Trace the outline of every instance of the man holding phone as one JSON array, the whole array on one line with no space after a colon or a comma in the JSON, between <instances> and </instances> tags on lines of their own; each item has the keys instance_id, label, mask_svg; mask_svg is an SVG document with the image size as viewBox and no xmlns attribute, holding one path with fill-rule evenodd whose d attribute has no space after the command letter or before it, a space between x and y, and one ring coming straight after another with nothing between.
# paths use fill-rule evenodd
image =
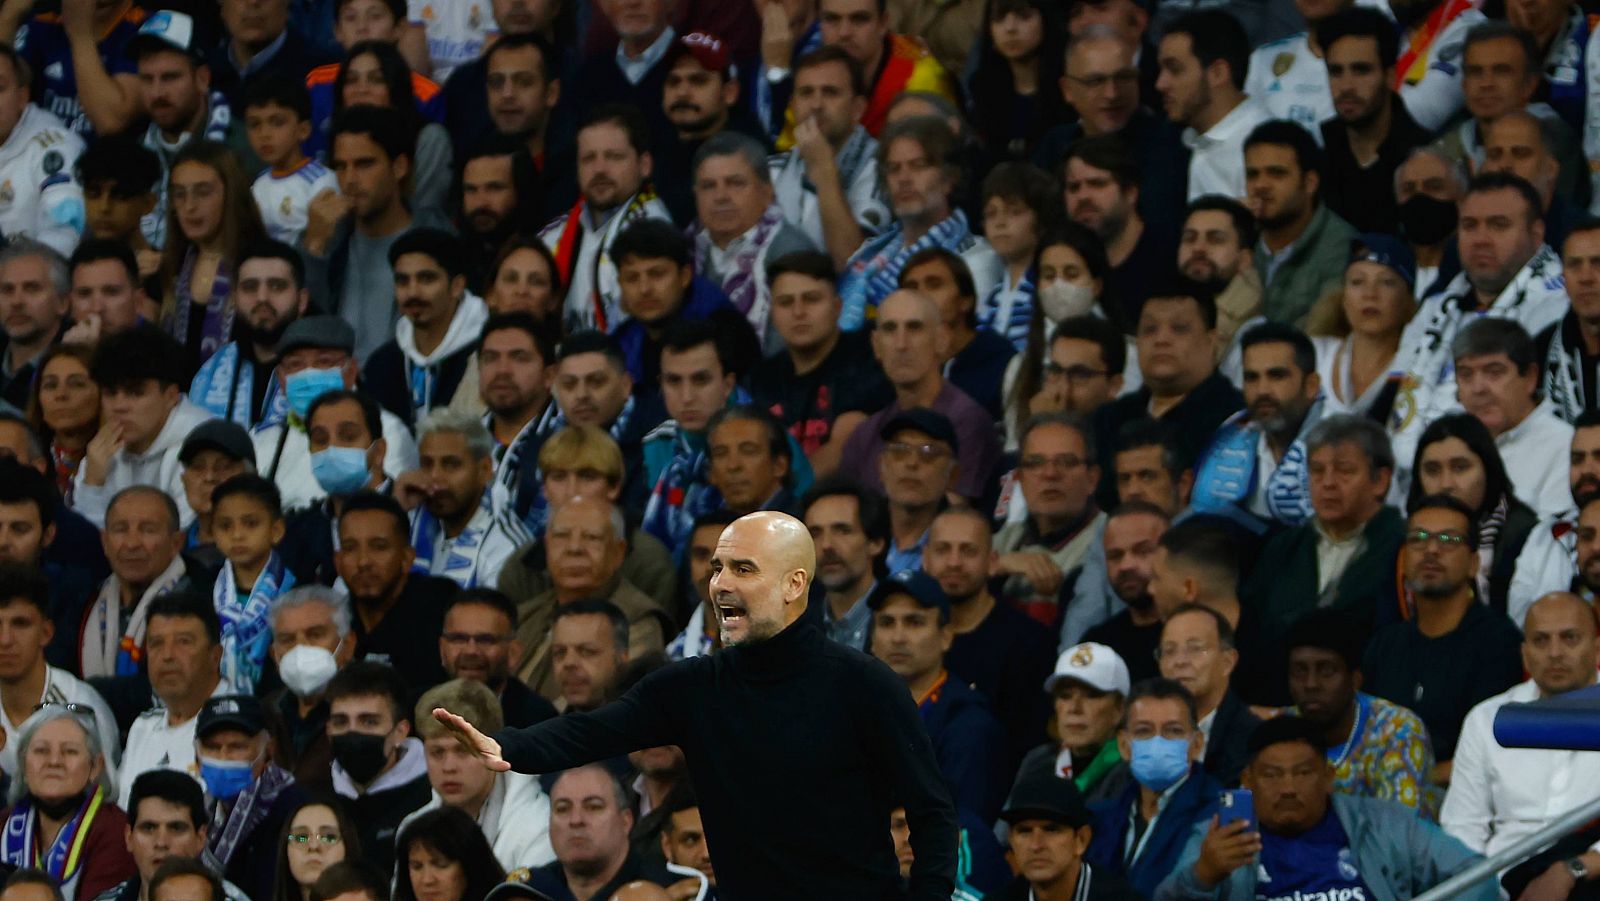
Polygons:
<instances>
[{"instance_id":1,"label":"man holding phone","mask_svg":"<svg viewBox=\"0 0 1600 901\"><path fill-rule=\"evenodd\" d=\"M1411 898L1482 859L1436 826L1416 816L1414 810L1394 802L1333 793L1333 770L1326 758L1321 729L1299 717L1284 716L1262 723L1253 734L1242 785L1253 792L1257 831L1246 818L1222 825L1217 817L1197 828L1178 866L1154 893L1157 901L1188 899L1286 899L1298 897ZM1456 897L1489 901L1499 897L1498 884L1492 875Z\"/></svg>"}]
</instances>

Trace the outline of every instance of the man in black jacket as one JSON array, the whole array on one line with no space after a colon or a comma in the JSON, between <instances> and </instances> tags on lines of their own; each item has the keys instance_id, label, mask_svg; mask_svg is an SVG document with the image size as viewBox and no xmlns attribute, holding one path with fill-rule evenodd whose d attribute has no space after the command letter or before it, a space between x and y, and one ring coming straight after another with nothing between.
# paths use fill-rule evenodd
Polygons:
<instances>
[{"instance_id":1,"label":"man in black jacket","mask_svg":"<svg viewBox=\"0 0 1600 901\"><path fill-rule=\"evenodd\" d=\"M649 675L618 701L592 713L568 715L525 729L484 736L459 716L438 708L434 713L493 769L548 772L646 747L673 744L683 747L700 800L707 837L718 868L719 896L730 899L878 899L895 896L900 874L886 824L895 804L904 803L916 856L909 881L911 899L948 899L953 891L957 833L953 808L921 723L901 680L882 665L827 640L805 613L816 553L803 524L784 513L760 512L741 518L725 530L712 557L711 595L719 617L725 651L678 662Z\"/></svg>"}]
</instances>

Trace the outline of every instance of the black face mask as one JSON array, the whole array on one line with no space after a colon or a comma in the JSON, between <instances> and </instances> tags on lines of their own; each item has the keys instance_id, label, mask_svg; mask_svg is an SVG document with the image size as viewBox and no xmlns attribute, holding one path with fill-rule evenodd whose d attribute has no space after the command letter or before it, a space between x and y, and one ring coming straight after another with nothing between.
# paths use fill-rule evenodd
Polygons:
<instances>
[{"instance_id":1,"label":"black face mask","mask_svg":"<svg viewBox=\"0 0 1600 901\"><path fill-rule=\"evenodd\" d=\"M1416 245L1429 246L1439 244L1455 231L1457 223L1457 208L1455 203L1438 199L1425 194L1417 194L1398 206L1398 218L1407 240Z\"/></svg>"},{"instance_id":2,"label":"black face mask","mask_svg":"<svg viewBox=\"0 0 1600 901\"><path fill-rule=\"evenodd\" d=\"M87 797L87 790L66 798L50 801L29 795L34 808L47 818L53 820L65 820L75 814L84 803Z\"/></svg>"},{"instance_id":3,"label":"black face mask","mask_svg":"<svg viewBox=\"0 0 1600 901\"><path fill-rule=\"evenodd\" d=\"M388 758L384 748L385 736L356 732L347 732L331 738L332 756L355 782L362 785L370 784L383 768Z\"/></svg>"}]
</instances>

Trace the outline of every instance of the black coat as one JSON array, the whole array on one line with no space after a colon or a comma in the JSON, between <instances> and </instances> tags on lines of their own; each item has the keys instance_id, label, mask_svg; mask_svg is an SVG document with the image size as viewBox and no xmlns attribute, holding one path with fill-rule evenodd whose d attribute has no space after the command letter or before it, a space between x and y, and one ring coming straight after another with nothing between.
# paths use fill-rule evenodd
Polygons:
<instances>
[{"instance_id":1,"label":"black coat","mask_svg":"<svg viewBox=\"0 0 1600 901\"><path fill-rule=\"evenodd\" d=\"M1249 761L1248 743L1251 734L1260 721L1232 690L1227 690L1215 712L1203 765L1206 772L1228 788L1239 785L1240 774Z\"/></svg>"}]
</instances>

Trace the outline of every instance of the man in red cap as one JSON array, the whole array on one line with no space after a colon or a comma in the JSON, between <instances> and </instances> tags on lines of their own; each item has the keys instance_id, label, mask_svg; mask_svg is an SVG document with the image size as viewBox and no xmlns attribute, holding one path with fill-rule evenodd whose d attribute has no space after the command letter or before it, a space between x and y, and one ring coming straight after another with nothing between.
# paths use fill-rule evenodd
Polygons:
<instances>
[{"instance_id":1,"label":"man in red cap","mask_svg":"<svg viewBox=\"0 0 1600 901\"><path fill-rule=\"evenodd\" d=\"M716 134L730 130L754 137L770 152L770 145L762 128L742 103L740 82L736 75L730 48L718 35L696 30L676 37L664 56L665 78L657 104L672 129L652 135L653 151L659 170L669 176L657 180L658 192L678 223L687 223L696 216L692 191L694 158L701 145Z\"/></svg>"}]
</instances>

